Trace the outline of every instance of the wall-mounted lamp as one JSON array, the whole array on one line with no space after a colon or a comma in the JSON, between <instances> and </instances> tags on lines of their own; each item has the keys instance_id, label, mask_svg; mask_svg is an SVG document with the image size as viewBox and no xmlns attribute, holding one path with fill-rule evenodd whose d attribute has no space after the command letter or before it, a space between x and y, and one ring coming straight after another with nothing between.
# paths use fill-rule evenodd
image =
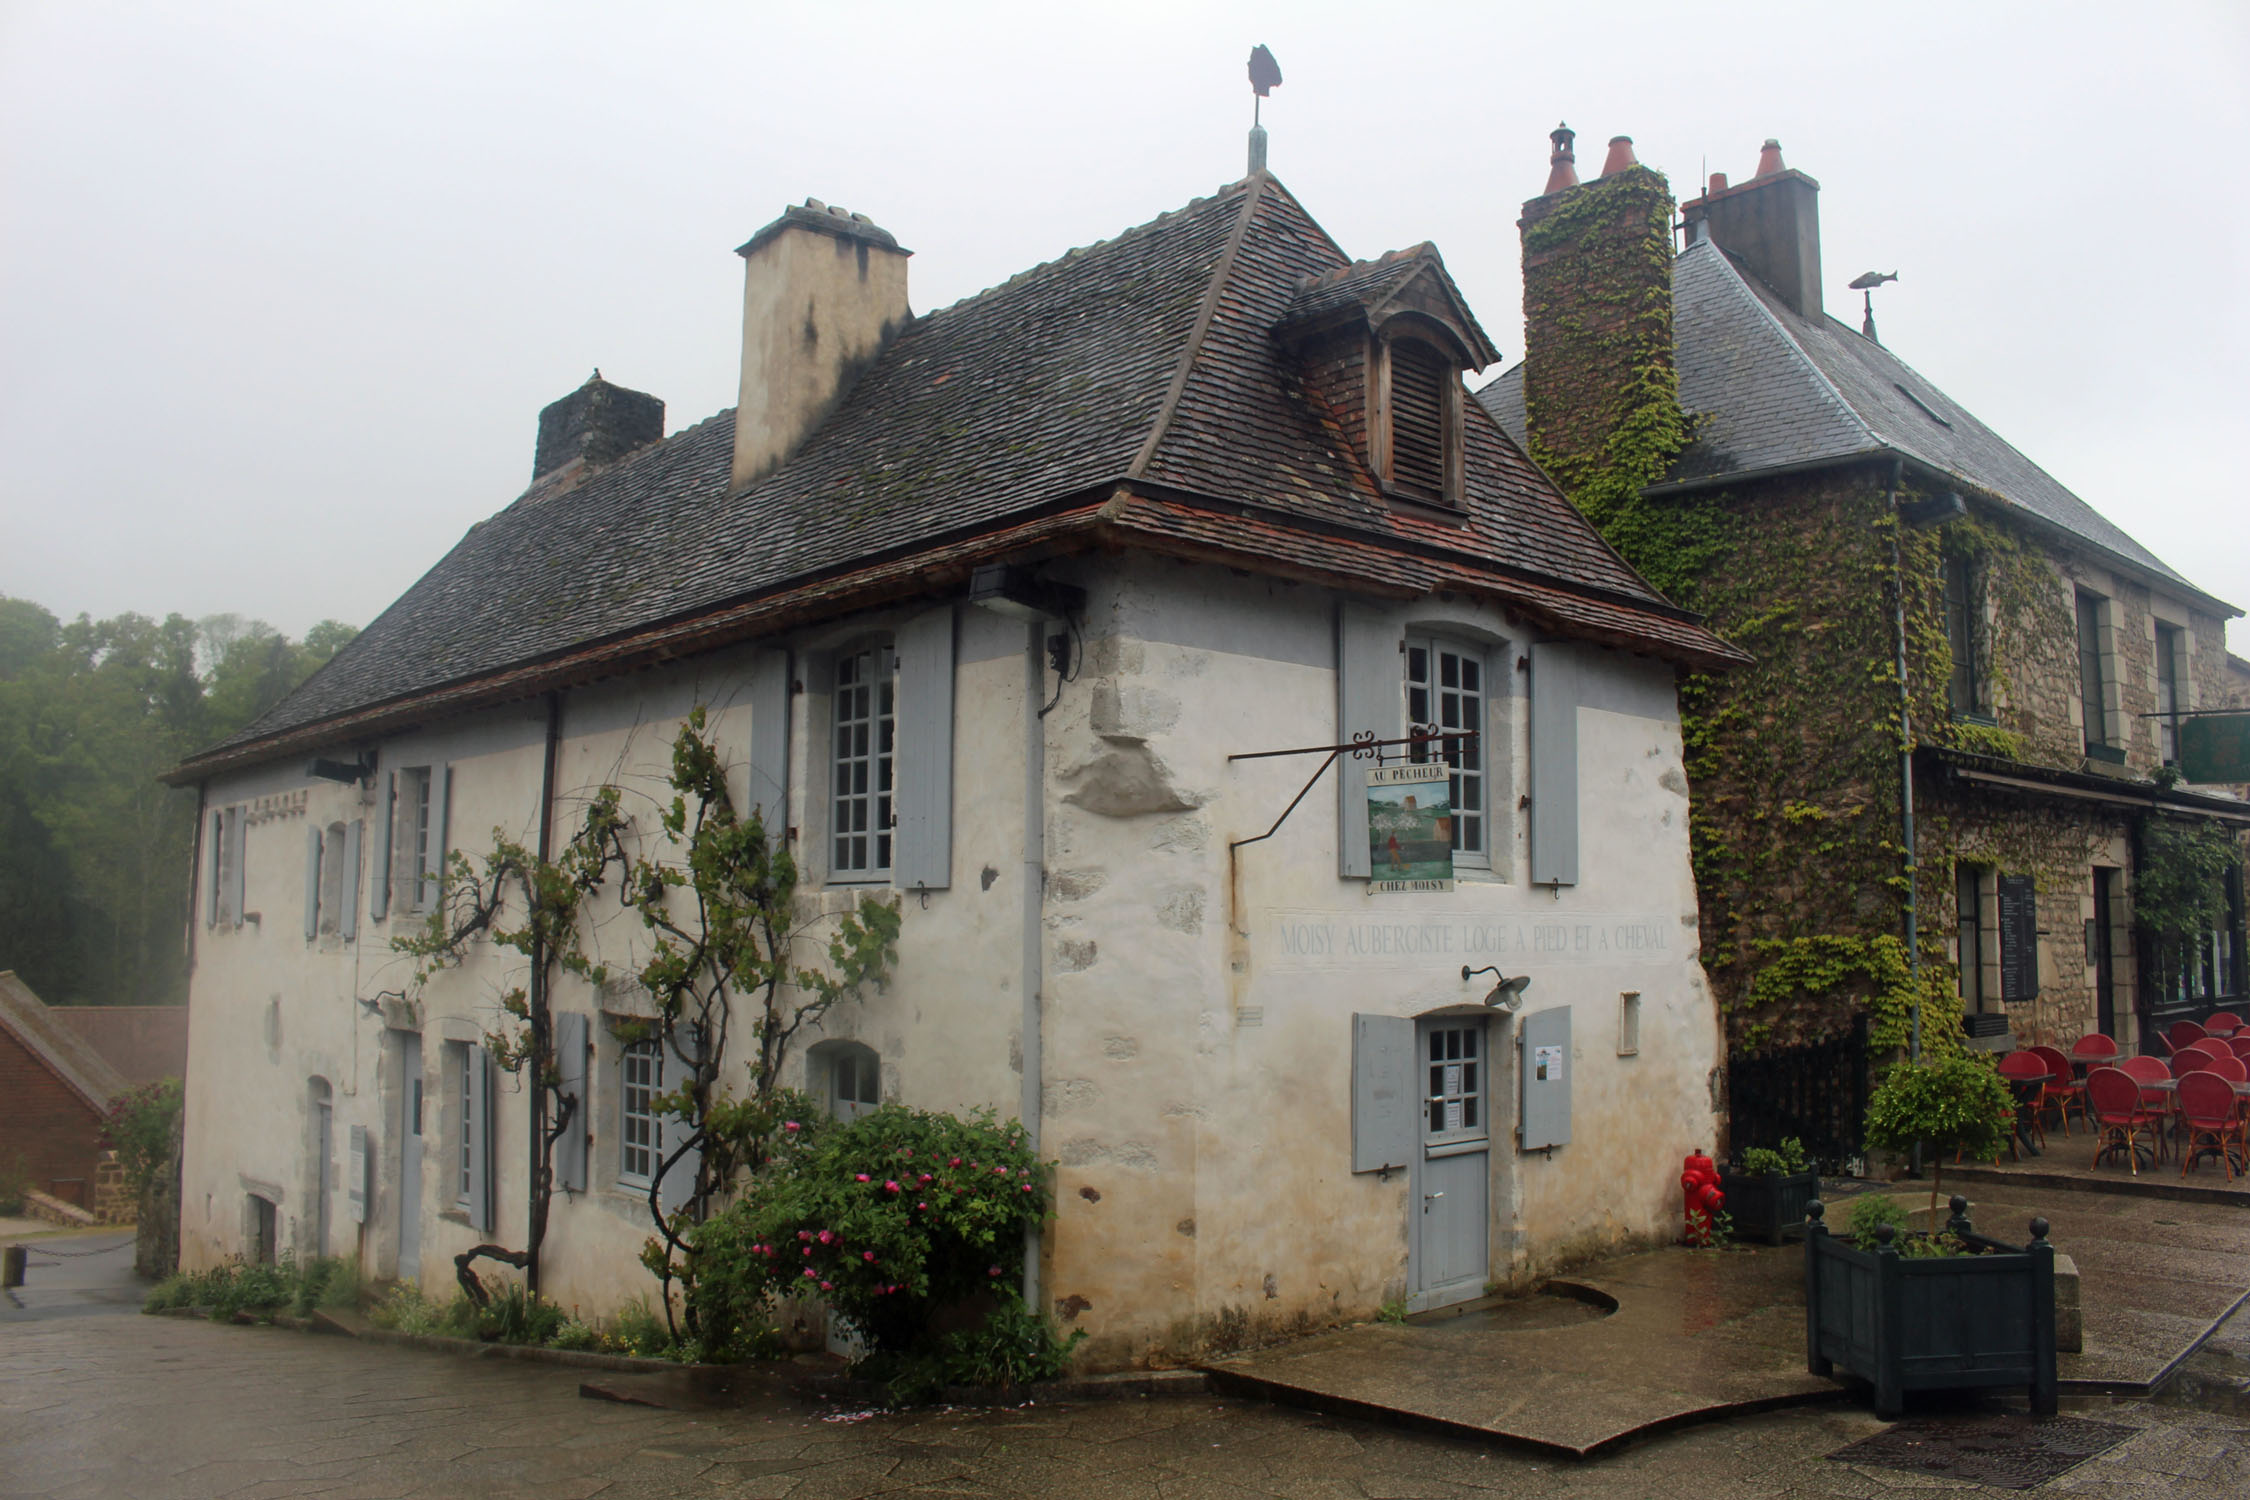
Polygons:
<instances>
[{"instance_id":1,"label":"wall-mounted lamp","mask_svg":"<svg viewBox=\"0 0 2250 1500\"><path fill-rule=\"evenodd\" d=\"M1465 965L1460 974L1465 982L1477 974L1490 973L1496 976L1496 983L1482 1002L1489 1008L1511 1013L1519 1011L1532 978L1528 975L1505 977L1495 965L1472 969Z\"/></svg>"}]
</instances>

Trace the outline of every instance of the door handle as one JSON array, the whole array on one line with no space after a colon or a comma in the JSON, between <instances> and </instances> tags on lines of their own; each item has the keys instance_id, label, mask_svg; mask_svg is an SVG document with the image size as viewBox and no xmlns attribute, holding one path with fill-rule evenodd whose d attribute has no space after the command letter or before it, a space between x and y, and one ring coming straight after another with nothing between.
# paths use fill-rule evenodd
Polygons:
<instances>
[{"instance_id":1,"label":"door handle","mask_svg":"<svg viewBox=\"0 0 2250 1500\"><path fill-rule=\"evenodd\" d=\"M1425 1201L1432 1201L1442 1198L1446 1194L1442 1191L1424 1193Z\"/></svg>"}]
</instances>

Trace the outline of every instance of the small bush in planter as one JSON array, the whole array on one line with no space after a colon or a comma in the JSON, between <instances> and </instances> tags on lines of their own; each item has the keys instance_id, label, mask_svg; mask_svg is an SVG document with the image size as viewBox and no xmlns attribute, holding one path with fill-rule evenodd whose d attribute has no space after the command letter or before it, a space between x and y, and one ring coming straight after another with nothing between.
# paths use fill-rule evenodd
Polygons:
<instances>
[{"instance_id":1,"label":"small bush in planter","mask_svg":"<svg viewBox=\"0 0 2250 1500\"><path fill-rule=\"evenodd\" d=\"M1921 1143L1931 1150L1930 1224L1936 1227L1942 1168L1947 1153L1958 1151L1976 1160L1996 1155L2013 1130L2015 1097L1990 1061L1980 1054L1964 1054L1946 1058L1894 1064L1871 1098L1865 1122L1868 1143L1903 1156Z\"/></svg>"},{"instance_id":2,"label":"small bush in planter","mask_svg":"<svg viewBox=\"0 0 2250 1500\"><path fill-rule=\"evenodd\" d=\"M1020 1123L996 1123L988 1110L968 1119L887 1104L858 1119L784 1141L738 1201L694 1232L695 1274L689 1312L708 1357L731 1358L754 1352L779 1300L794 1292L815 1292L862 1337L868 1348L859 1372L889 1380L900 1397L923 1395L950 1380L982 1374L1000 1384L1059 1373L1070 1348L1022 1303L1016 1284L1025 1232L1049 1214L1048 1168L1034 1158ZM981 1330L940 1325L972 1320L982 1311Z\"/></svg>"},{"instance_id":3,"label":"small bush in planter","mask_svg":"<svg viewBox=\"0 0 2250 1500\"><path fill-rule=\"evenodd\" d=\"M1808 1161L1800 1138L1792 1137L1784 1140L1778 1150L1759 1147L1748 1148L1743 1155L1743 1172L1747 1175L1799 1175L1808 1172Z\"/></svg>"},{"instance_id":4,"label":"small bush in planter","mask_svg":"<svg viewBox=\"0 0 2250 1500\"><path fill-rule=\"evenodd\" d=\"M1779 1245L1785 1234L1802 1226L1805 1206L1818 1192L1818 1176L1811 1170L1800 1138L1784 1139L1779 1149L1752 1147L1742 1153L1741 1165L1722 1171L1722 1184L1744 1236Z\"/></svg>"}]
</instances>

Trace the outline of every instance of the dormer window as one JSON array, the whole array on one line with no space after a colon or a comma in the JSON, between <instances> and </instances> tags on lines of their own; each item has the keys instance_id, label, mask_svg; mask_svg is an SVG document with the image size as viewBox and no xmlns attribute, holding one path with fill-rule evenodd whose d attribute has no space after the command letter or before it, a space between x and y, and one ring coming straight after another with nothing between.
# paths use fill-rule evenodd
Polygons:
<instances>
[{"instance_id":1,"label":"dormer window","mask_svg":"<svg viewBox=\"0 0 2250 1500\"><path fill-rule=\"evenodd\" d=\"M1410 335L1385 340L1387 360L1387 490L1401 497L1441 505L1458 504L1459 379L1455 363L1433 344Z\"/></svg>"}]
</instances>

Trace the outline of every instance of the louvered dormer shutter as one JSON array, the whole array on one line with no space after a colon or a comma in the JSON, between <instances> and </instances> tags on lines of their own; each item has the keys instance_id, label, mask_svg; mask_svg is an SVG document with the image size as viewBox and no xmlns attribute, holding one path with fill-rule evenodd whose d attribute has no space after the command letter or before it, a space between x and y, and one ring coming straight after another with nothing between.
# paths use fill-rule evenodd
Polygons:
<instances>
[{"instance_id":1,"label":"louvered dormer shutter","mask_svg":"<svg viewBox=\"0 0 2250 1500\"><path fill-rule=\"evenodd\" d=\"M1390 345L1389 383L1391 483L1400 492L1436 503L1445 501L1445 395L1453 373L1451 365L1434 349L1416 339L1399 338Z\"/></svg>"}]
</instances>

